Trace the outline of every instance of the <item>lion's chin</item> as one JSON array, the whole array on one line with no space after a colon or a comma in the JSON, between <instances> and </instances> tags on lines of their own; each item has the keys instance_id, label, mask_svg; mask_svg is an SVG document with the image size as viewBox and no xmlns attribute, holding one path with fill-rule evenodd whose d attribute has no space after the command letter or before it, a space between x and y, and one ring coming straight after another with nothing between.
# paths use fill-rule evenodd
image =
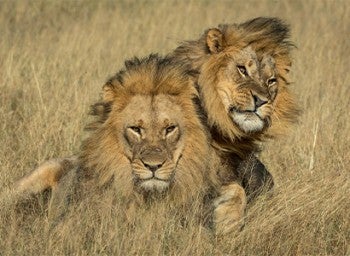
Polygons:
<instances>
[{"instance_id":1,"label":"lion's chin","mask_svg":"<svg viewBox=\"0 0 350 256\"><path fill-rule=\"evenodd\" d=\"M233 121L238 125L240 129L247 133L251 133L263 131L266 125L266 122L261 119L258 115L253 112L246 112L242 113L238 112L232 112L230 115Z\"/></svg>"},{"instance_id":2,"label":"lion's chin","mask_svg":"<svg viewBox=\"0 0 350 256\"><path fill-rule=\"evenodd\" d=\"M151 179L143 181L140 183L140 187L144 190L148 192L159 192L159 193L163 192L167 190L169 186L169 182L163 180L155 179Z\"/></svg>"}]
</instances>

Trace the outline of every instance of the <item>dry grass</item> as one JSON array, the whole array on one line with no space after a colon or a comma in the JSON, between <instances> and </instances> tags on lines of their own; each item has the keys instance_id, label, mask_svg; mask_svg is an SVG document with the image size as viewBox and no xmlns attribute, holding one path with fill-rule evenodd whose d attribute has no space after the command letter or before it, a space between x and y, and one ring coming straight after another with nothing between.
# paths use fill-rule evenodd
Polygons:
<instances>
[{"instance_id":1,"label":"dry grass","mask_svg":"<svg viewBox=\"0 0 350 256\"><path fill-rule=\"evenodd\" d=\"M350 187L349 167L350 163L350 127L348 108L350 104L349 43L350 5L345 1L209 1L72 1L0 1L0 25L1 29L0 52L0 187L5 189L39 163L48 158L67 155L77 151L83 134L82 130L88 107L98 96L101 86L108 77L120 68L123 60L134 55L142 56L152 52L166 53L175 48L178 41L197 38L205 28L221 23L241 22L255 16L279 16L292 25L292 37L298 47L294 55L293 87L304 110L300 123L288 137L267 144L261 158L275 177L276 185L273 197L262 198L249 207L246 226L242 232L216 242L207 230L199 227L190 220L187 226L178 225L176 216L164 216L161 209L141 213L132 227L118 220L119 209L93 211L87 202L80 206L82 213L72 217L69 223L50 233L48 220L41 202L34 210L30 208L25 212L14 212L0 219L0 255L11 255L113 254L120 255L346 255L350 255L350 201L349 197Z\"/></svg>"}]
</instances>

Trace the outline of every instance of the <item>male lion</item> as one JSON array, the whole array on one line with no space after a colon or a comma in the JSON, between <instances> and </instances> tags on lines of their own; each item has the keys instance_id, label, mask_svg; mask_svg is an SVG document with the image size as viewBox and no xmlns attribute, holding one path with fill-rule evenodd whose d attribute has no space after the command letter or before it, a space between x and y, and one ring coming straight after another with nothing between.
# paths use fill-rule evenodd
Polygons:
<instances>
[{"instance_id":1,"label":"male lion","mask_svg":"<svg viewBox=\"0 0 350 256\"><path fill-rule=\"evenodd\" d=\"M115 191L115 195L126 200L124 207L130 208L150 202L164 201L171 207L181 207L193 204L203 204L202 209L210 209L215 230L219 234L224 234L235 229L241 225L246 203L245 191L236 181L234 175L229 166L224 165L211 144L211 137L205 123L201 118L198 102L198 95L186 65L169 58L161 58L153 54L147 58L125 61L126 68L111 78L103 87L103 99L92 106L92 114L98 118L87 127L91 132L90 136L84 141L77 160L75 169L53 167L59 173L69 171L71 178L67 181L68 174L62 179L46 179L56 173L48 168L38 169L25 179L27 188L48 187L56 187L56 193L65 194L66 182L72 184L75 197L88 197L92 191L108 189Z\"/></svg>"},{"instance_id":2,"label":"male lion","mask_svg":"<svg viewBox=\"0 0 350 256\"><path fill-rule=\"evenodd\" d=\"M240 24L230 24L220 25L216 28L209 29L197 40L183 42L171 55L178 60L186 62L193 69L198 71L197 84L202 104L208 118L208 123L213 139L213 144L222 155L222 159L227 161L238 170L247 193L254 197L264 185L264 181L272 182L272 178L263 166L258 166L252 169L246 169L245 165L249 165L250 159L261 164L252 154L260 150L260 141L281 134L296 121L299 111L292 94L289 89L288 74L291 64L291 59L290 55L292 44L289 40L289 27L277 18L267 18L259 17Z\"/></svg>"}]
</instances>

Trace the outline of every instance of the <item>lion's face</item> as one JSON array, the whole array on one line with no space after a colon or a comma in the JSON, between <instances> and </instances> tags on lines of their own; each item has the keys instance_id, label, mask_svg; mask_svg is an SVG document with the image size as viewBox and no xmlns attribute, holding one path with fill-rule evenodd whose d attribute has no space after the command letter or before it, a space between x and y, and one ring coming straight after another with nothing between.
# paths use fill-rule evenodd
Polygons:
<instances>
[{"instance_id":1,"label":"lion's face","mask_svg":"<svg viewBox=\"0 0 350 256\"><path fill-rule=\"evenodd\" d=\"M291 65L290 50L291 45L288 41L288 30L282 22L276 20L266 27L266 22L258 19L247 24L239 25L226 25L207 30L199 40L187 42L177 48L174 53L175 58L183 59L189 63L191 67L199 69L198 84L204 109L206 110L208 118L208 124L214 135L214 139L220 146L234 148L231 142L244 141L251 141L238 145L237 152L242 152L256 147L255 141L281 134L296 121L299 111L295 103L293 94L289 90L288 73Z\"/></svg>"},{"instance_id":2,"label":"lion's face","mask_svg":"<svg viewBox=\"0 0 350 256\"><path fill-rule=\"evenodd\" d=\"M289 40L289 27L281 20L274 18L266 18L260 17L241 24L225 24L206 30L202 36L196 40L183 42L170 56L185 62L193 69L198 71L197 81L203 107L206 111L208 123L216 145L222 148L233 150L243 156L248 152L257 148L257 142L265 138L271 138L285 133L295 123L300 112L293 95L290 91L288 74L291 67L292 61L290 56L293 45Z\"/></svg>"},{"instance_id":3,"label":"lion's face","mask_svg":"<svg viewBox=\"0 0 350 256\"><path fill-rule=\"evenodd\" d=\"M227 114L238 127L244 132L249 133L260 132L269 126L274 107L273 107L277 92L277 79L275 75L274 62L273 58L269 56L264 56L260 63L255 53L249 46L240 51L229 52L225 56L225 62L218 74L220 80L217 85L217 90L223 105Z\"/></svg>"},{"instance_id":4,"label":"lion's face","mask_svg":"<svg viewBox=\"0 0 350 256\"><path fill-rule=\"evenodd\" d=\"M94 104L92 114L99 117L89 127L94 131L83 143L80 159L82 180L90 181L100 186L108 184L114 188L118 195L128 198L132 196L155 196L159 194L177 202L185 202L206 190L210 184L217 184L216 175L211 175L216 167L217 156L211 146L209 132L198 114L198 95L192 80L188 76L186 66L170 59L163 59L153 55L141 60L137 59L126 62L126 69L121 71L111 78L103 87L103 101Z\"/></svg>"},{"instance_id":5,"label":"lion's face","mask_svg":"<svg viewBox=\"0 0 350 256\"><path fill-rule=\"evenodd\" d=\"M147 191L157 191L161 192L167 189L174 182L175 172L180 157L181 157L183 146L183 136L182 132L184 128L181 120L183 116L180 108L172 103L170 96L162 95L158 95L154 97L142 95L137 95L132 98L130 102L123 111L121 127L116 127L124 132L121 139L125 141L125 151L130 162L133 179L134 183L137 187Z\"/></svg>"}]
</instances>

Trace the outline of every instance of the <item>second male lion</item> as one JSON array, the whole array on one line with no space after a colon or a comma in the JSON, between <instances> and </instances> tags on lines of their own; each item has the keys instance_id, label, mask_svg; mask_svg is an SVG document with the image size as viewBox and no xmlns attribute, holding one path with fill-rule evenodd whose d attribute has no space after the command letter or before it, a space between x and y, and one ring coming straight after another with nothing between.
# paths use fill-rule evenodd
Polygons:
<instances>
[{"instance_id":1,"label":"second male lion","mask_svg":"<svg viewBox=\"0 0 350 256\"><path fill-rule=\"evenodd\" d=\"M232 165L236 165L247 192L254 197L264 185L265 176L270 183L273 179L253 154L260 151L260 142L267 138L271 138L282 133L296 121L299 111L289 87L288 73L291 65L291 53L292 44L289 40L289 27L279 19L259 17L240 24L225 24L208 30L197 40L183 42L171 55L175 58L185 62L192 68L198 71L197 83L203 107L208 117L208 123L214 140L213 145L217 148L223 159ZM251 165L251 161L257 162L259 166L252 169L244 167Z\"/></svg>"}]
</instances>

